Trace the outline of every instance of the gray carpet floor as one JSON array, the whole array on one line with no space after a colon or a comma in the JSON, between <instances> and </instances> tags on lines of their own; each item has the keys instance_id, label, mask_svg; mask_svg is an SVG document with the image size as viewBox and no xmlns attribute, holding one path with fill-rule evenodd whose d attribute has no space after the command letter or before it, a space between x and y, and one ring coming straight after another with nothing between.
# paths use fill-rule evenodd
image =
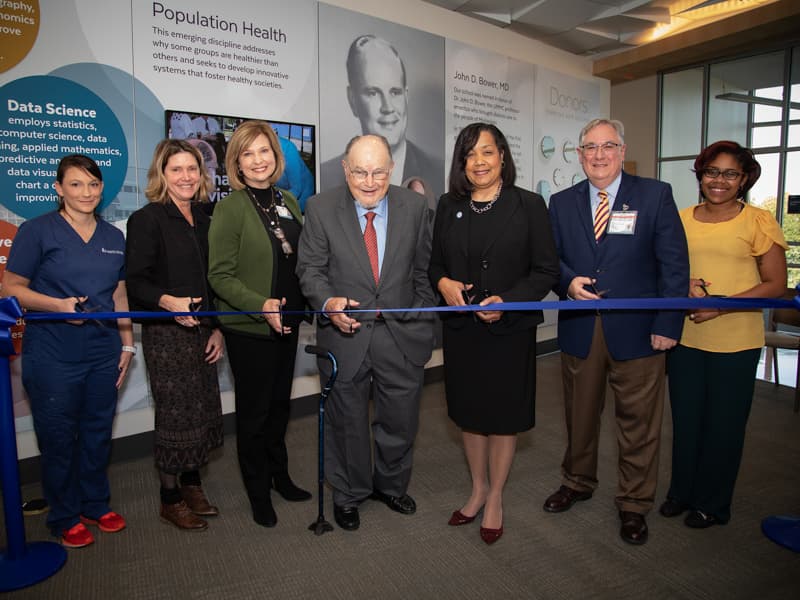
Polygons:
<instances>
[{"instance_id":1,"label":"gray carpet floor","mask_svg":"<svg viewBox=\"0 0 800 600\"><path fill-rule=\"evenodd\" d=\"M680 519L665 519L653 511L649 517L650 541L642 547L629 546L618 537L619 521L613 503L616 451L613 409L605 411L599 473L600 485L593 499L557 516L542 511L543 500L559 485L559 467L565 440L558 354L539 358L537 426L521 437L504 501L505 535L491 548L479 539L478 522L457 528L445 524L470 491L458 431L447 418L441 381L425 387L411 492L419 505L415 516L402 516L371 500L361 507L361 528L355 532L335 531L316 537L307 528L317 515L316 501L292 504L274 499L280 523L272 530L254 524L239 477L232 436L204 474L207 493L222 511L205 532L188 534L158 520L158 480L149 457L110 466L114 508L128 519L128 529L116 534L99 533L96 545L68 552L68 562L57 574L38 585L6 595L14 599L215 599L222 598L339 599L490 598L567 599L649 598L654 599L800 598L800 555L778 546L760 533L761 518L774 514L800 514L800 416L792 412L793 389L758 383L730 524L700 531L686 528ZM316 416L292 420L288 437L292 475L302 486L316 490ZM671 428L667 403L662 441L659 502L668 486ZM25 518L28 541L48 539L43 515ZM330 492L326 491L326 517L333 522ZM23 497L37 495L37 485L23 487Z\"/></svg>"}]
</instances>

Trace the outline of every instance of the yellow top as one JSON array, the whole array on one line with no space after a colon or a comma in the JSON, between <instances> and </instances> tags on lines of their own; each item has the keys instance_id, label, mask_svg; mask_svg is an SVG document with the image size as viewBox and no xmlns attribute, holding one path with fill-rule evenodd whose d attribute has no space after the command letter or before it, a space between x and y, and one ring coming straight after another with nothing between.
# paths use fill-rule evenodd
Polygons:
<instances>
[{"instance_id":1,"label":"yellow top","mask_svg":"<svg viewBox=\"0 0 800 600\"><path fill-rule=\"evenodd\" d=\"M688 241L691 277L695 279L701 278L710 283L709 293L716 295L733 295L753 287L761 281L755 257L765 254L773 244L788 248L781 229L772 213L745 203L740 213L731 220L719 223L703 223L694 218L695 205L682 210L680 214ZM757 309L722 314L718 317L698 324L686 318L680 343L685 346L712 352L733 352L762 347L764 343L764 324L762 311Z\"/></svg>"}]
</instances>

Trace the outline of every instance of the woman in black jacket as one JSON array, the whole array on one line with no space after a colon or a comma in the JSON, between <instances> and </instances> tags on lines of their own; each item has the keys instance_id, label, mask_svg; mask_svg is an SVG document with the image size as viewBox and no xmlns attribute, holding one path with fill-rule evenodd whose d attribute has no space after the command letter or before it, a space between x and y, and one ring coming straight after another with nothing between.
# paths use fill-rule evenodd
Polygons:
<instances>
[{"instance_id":1,"label":"woman in black jacket","mask_svg":"<svg viewBox=\"0 0 800 600\"><path fill-rule=\"evenodd\" d=\"M456 141L449 178L449 192L441 197L436 214L429 276L448 306L541 300L558 280L559 264L543 197L515 187L516 171L506 138L493 124L473 123L461 131ZM470 524L483 508L481 538L489 545L503 535L502 492L515 454L516 434L534 426L535 386L536 326L544 320L541 311L513 312L489 311L443 313L445 382L449 417L460 427L472 481L472 492L466 503L452 514L449 525Z\"/></svg>"},{"instance_id":2,"label":"woman in black jacket","mask_svg":"<svg viewBox=\"0 0 800 600\"><path fill-rule=\"evenodd\" d=\"M202 517L218 515L218 509L208 502L201 484L199 469L207 463L209 452L223 444L223 426L216 363L222 355L223 341L220 331L210 319L183 316L168 320L148 319L142 323L142 344L155 406L155 460L160 476L161 518L181 529L202 530L209 526ZM127 224L126 264L129 302L133 310L184 312L213 310L211 290L207 280L209 218L199 203L208 201L209 178L198 150L186 141L169 139L158 143L149 171L146 195L151 202L131 215Z\"/></svg>"}]
</instances>

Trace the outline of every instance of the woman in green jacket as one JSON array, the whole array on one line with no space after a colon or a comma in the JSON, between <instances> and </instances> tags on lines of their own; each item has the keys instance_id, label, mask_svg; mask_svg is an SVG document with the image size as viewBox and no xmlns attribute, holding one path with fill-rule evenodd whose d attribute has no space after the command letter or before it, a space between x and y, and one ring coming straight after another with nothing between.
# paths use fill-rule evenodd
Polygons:
<instances>
[{"instance_id":1,"label":"woman in green jacket","mask_svg":"<svg viewBox=\"0 0 800 600\"><path fill-rule=\"evenodd\" d=\"M209 281L217 296L219 311L264 312L264 315L224 315L220 319L235 383L237 450L241 473L252 508L254 521L265 527L276 526L277 517L272 505L270 491L273 486L287 501L309 500L312 494L295 486L289 475L285 435L288 422L290 396L298 338L298 328L305 304L295 272L297 245L302 225L302 216L296 200L290 193L273 186L284 170L284 160L277 137L270 125L263 121L247 121L238 127L229 141L226 157L226 167L230 185L235 191L219 202L215 209L209 234ZM294 313L282 315L280 310Z\"/></svg>"}]
</instances>

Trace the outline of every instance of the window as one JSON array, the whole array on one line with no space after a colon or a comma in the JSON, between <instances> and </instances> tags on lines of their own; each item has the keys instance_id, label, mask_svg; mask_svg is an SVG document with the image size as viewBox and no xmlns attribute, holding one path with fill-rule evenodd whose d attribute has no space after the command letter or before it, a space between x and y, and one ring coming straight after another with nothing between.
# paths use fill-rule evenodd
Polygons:
<instances>
[{"instance_id":1,"label":"window","mask_svg":"<svg viewBox=\"0 0 800 600\"><path fill-rule=\"evenodd\" d=\"M800 48L788 49L713 63L661 74L659 161L659 177L673 186L676 201L681 209L697 202L697 182L690 170L698 151L709 144L722 139L734 140L753 149L762 168L761 178L748 195L748 203L773 211L791 248L787 254L790 287L800 283L800 214L788 214L788 195L800 195Z\"/></svg>"}]
</instances>

